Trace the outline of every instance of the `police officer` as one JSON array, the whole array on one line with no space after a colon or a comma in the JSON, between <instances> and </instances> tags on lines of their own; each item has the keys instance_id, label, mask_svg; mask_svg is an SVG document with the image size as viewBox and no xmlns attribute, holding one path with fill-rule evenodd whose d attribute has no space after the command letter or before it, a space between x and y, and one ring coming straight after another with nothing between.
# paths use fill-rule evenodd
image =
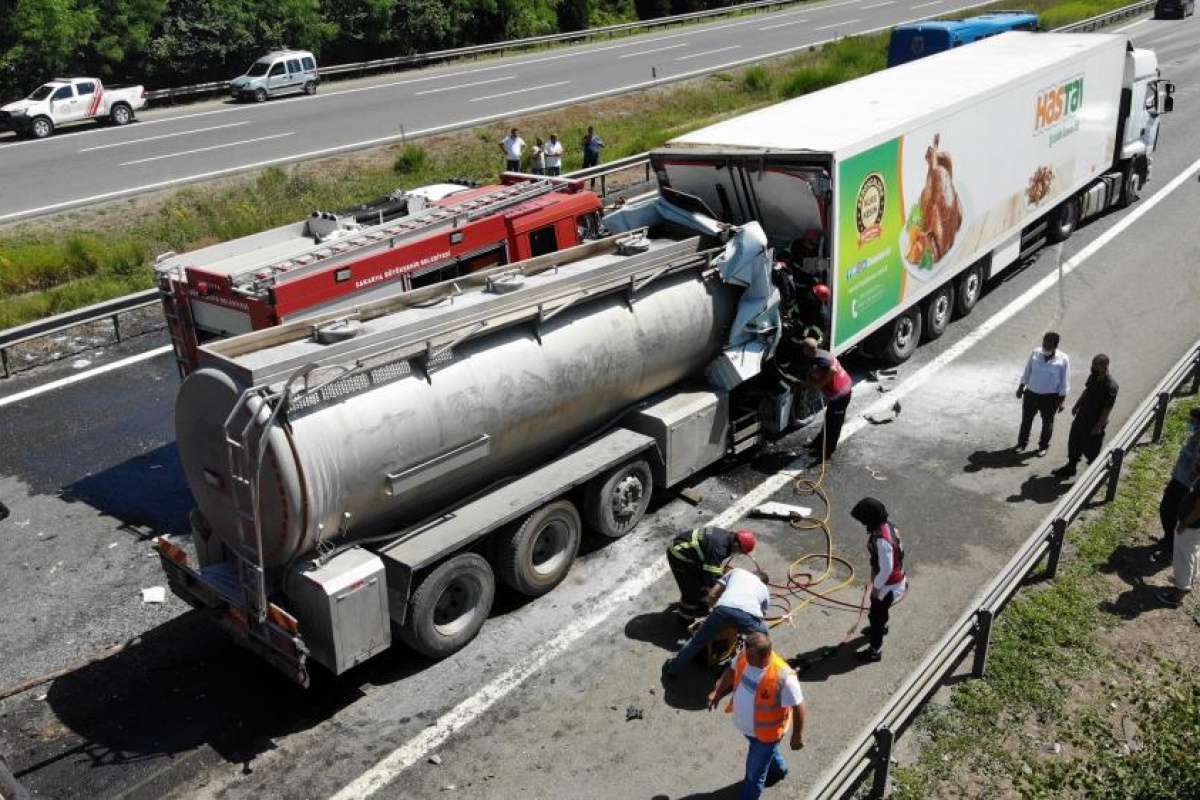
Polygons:
<instances>
[{"instance_id":1,"label":"police officer","mask_svg":"<svg viewBox=\"0 0 1200 800\"><path fill-rule=\"evenodd\" d=\"M756 536L750 531L745 529L734 531L716 527L695 529L690 532L676 536L667 549L668 562L681 594L679 610L682 615L695 618L708 613L706 599L709 591L724 574L722 564L737 552L748 554L756 547Z\"/></svg>"},{"instance_id":2,"label":"police officer","mask_svg":"<svg viewBox=\"0 0 1200 800\"><path fill-rule=\"evenodd\" d=\"M881 650L884 637L887 633L890 609L903 595L907 587L907 579L903 568L904 552L897 528L889 522L887 509L878 499L867 497L859 501L851 511L851 516L864 525L868 534L868 550L871 568L871 583L868 636L868 648L857 653L858 659L869 662L879 662L882 657Z\"/></svg>"}]
</instances>

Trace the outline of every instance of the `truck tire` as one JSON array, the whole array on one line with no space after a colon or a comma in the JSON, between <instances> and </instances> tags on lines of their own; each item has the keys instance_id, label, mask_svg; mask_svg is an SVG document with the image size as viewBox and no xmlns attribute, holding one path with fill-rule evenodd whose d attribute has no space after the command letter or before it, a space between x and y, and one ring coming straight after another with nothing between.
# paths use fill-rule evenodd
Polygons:
<instances>
[{"instance_id":1,"label":"truck tire","mask_svg":"<svg viewBox=\"0 0 1200 800\"><path fill-rule=\"evenodd\" d=\"M268 98L268 94L266 90L262 88L259 88L254 91L253 96L254 102L259 103L265 102Z\"/></svg>"},{"instance_id":2,"label":"truck tire","mask_svg":"<svg viewBox=\"0 0 1200 800\"><path fill-rule=\"evenodd\" d=\"M42 139L49 137L54 132L54 123L49 117L43 116L38 116L31 121L28 128L30 134L33 138Z\"/></svg>"},{"instance_id":3,"label":"truck tire","mask_svg":"<svg viewBox=\"0 0 1200 800\"><path fill-rule=\"evenodd\" d=\"M901 314L877 334L879 338L875 349L881 359L891 364L899 364L905 362L912 356L921 340L922 330L922 314L919 307L914 307Z\"/></svg>"},{"instance_id":4,"label":"truck tire","mask_svg":"<svg viewBox=\"0 0 1200 800\"><path fill-rule=\"evenodd\" d=\"M1079 202L1077 197L1072 196L1062 203L1051 213L1047 222L1046 237L1048 242L1053 244L1063 242L1070 238L1079 223Z\"/></svg>"},{"instance_id":5,"label":"truck tire","mask_svg":"<svg viewBox=\"0 0 1200 800\"><path fill-rule=\"evenodd\" d=\"M621 538L635 528L645 514L651 498L653 489L653 477L648 462L643 459L637 459L593 479L585 489L584 516L590 529L608 539Z\"/></svg>"},{"instance_id":6,"label":"truck tire","mask_svg":"<svg viewBox=\"0 0 1200 800\"><path fill-rule=\"evenodd\" d=\"M976 265L966 270L956 279L954 287L954 317L964 317L970 313L978 301L982 293L983 283L983 275L980 267Z\"/></svg>"},{"instance_id":7,"label":"truck tire","mask_svg":"<svg viewBox=\"0 0 1200 800\"><path fill-rule=\"evenodd\" d=\"M1120 208L1127 208L1139 199L1142 182L1141 172L1136 162L1130 162L1123 171L1121 190L1117 205Z\"/></svg>"},{"instance_id":8,"label":"truck tire","mask_svg":"<svg viewBox=\"0 0 1200 800\"><path fill-rule=\"evenodd\" d=\"M440 564L423 578L412 595L404 624L400 630L400 638L412 649L430 658L441 659L459 650L473 639L490 614L495 592L495 576L486 559L475 553L461 553Z\"/></svg>"},{"instance_id":9,"label":"truck tire","mask_svg":"<svg viewBox=\"0 0 1200 800\"><path fill-rule=\"evenodd\" d=\"M529 514L522 523L500 540L497 555L498 574L504 584L528 598L546 594L565 578L577 554L581 538L582 525L578 511L570 501L560 500L551 503Z\"/></svg>"},{"instance_id":10,"label":"truck tire","mask_svg":"<svg viewBox=\"0 0 1200 800\"><path fill-rule=\"evenodd\" d=\"M127 103L117 103L110 109L110 119L113 124L119 126L125 125L132 121L134 116L132 109Z\"/></svg>"},{"instance_id":11,"label":"truck tire","mask_svg":"<svg viewBox=\"0 0 1200 800\"><path fill-rule=\"evenodd\" d=\"M317 83L311 80L306 82L303 86L303 90L304 94L309 95L315 95L317 91Z\"/></svg>"},{"instance_id":12,"label":"truck tire","mask_svg":"<svg viewBox=\"0 0 1200 800\"><path fill-rule=\"evenodd\" d=\"M947 284L941 287L928 297L924 304L923 327L923 341L932 341L944 334L953 316L955 308L955 294L952 285Z\"/></svg>"}]
</instances>

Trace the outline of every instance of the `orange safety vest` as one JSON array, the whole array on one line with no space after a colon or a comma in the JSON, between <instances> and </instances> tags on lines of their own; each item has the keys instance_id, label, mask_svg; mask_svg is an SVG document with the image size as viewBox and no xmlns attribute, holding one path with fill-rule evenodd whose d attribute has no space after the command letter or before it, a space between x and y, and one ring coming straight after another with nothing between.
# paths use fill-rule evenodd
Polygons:
<instances>
[{"instance_id":1,"label":"orange safety vest","mask_svg":"<svg viewBox=\"0 0 1200 800\"><path fill-rule=\"evenodd\" d=\"M754 695L754 718L755 738L765 743L773 743L781 741L788 729L791 717L791 708L780 704L783 678L793 671L784 659L776 653L772 652L768 663L761 676ZM725 713L733 713L733 699L741 682L748 661L744 649L739 655L734 667L733 691L725 709Z\"/></svg>"}]
</instances>

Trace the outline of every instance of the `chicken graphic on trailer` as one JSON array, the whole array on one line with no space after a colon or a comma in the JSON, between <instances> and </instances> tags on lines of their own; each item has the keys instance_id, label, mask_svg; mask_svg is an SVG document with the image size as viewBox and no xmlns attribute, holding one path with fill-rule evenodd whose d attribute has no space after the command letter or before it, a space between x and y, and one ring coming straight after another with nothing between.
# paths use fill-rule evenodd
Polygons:
<instances>
[{"instance_id":1,"label":"chicken graphic on trailer","mask_svg":"<svg viewBox=\"0 0 1200 800\"><path fill-rule=\"evenodd\" d=\"M483 268L509 263L570 247L597 235L602 204L598 196L578 181L505 174L500 185L475 187L458 184L440 184L393 194L342 213L314 212L307 220L183 254L166 253L155 263L158 284L181 376L196 369L198 345L213 339L267 328L311 314L347 309L384 295L457 277Z\"/></svg>"}]
</instances>

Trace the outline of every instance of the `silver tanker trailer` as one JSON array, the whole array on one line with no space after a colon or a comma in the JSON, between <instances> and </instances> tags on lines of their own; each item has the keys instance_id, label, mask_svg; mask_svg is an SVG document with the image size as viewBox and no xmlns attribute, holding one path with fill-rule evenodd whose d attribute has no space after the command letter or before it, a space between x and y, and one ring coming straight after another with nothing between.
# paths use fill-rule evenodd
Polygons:
<instances>
[{"instance_id":1,"label":"silver tanker trailer","mask_svg":"<svg viewBox=\"0 0 1200 800\"><path fill-rule=\"evenodd\" d=\"M755 446L793 424L792 393L770 364L782 331L772 252L758 222L734 228L660 199L610 215L609 228L627 232L560 252L390 297L367 305L202 346L200 366L181 386L175 410L179 453L195 502L192 542L164 536L156 541L172 590L300 683L307 684L309 656L337 675L390 646L394 629L411 648L432 657L445 656L469 643L489 615L497 579L521 594L535 597L555 587L569 571L585 528L602 537L619 538L638 524L655 488L672 487L712 463Z\"/></svg>"}]
</instances>

